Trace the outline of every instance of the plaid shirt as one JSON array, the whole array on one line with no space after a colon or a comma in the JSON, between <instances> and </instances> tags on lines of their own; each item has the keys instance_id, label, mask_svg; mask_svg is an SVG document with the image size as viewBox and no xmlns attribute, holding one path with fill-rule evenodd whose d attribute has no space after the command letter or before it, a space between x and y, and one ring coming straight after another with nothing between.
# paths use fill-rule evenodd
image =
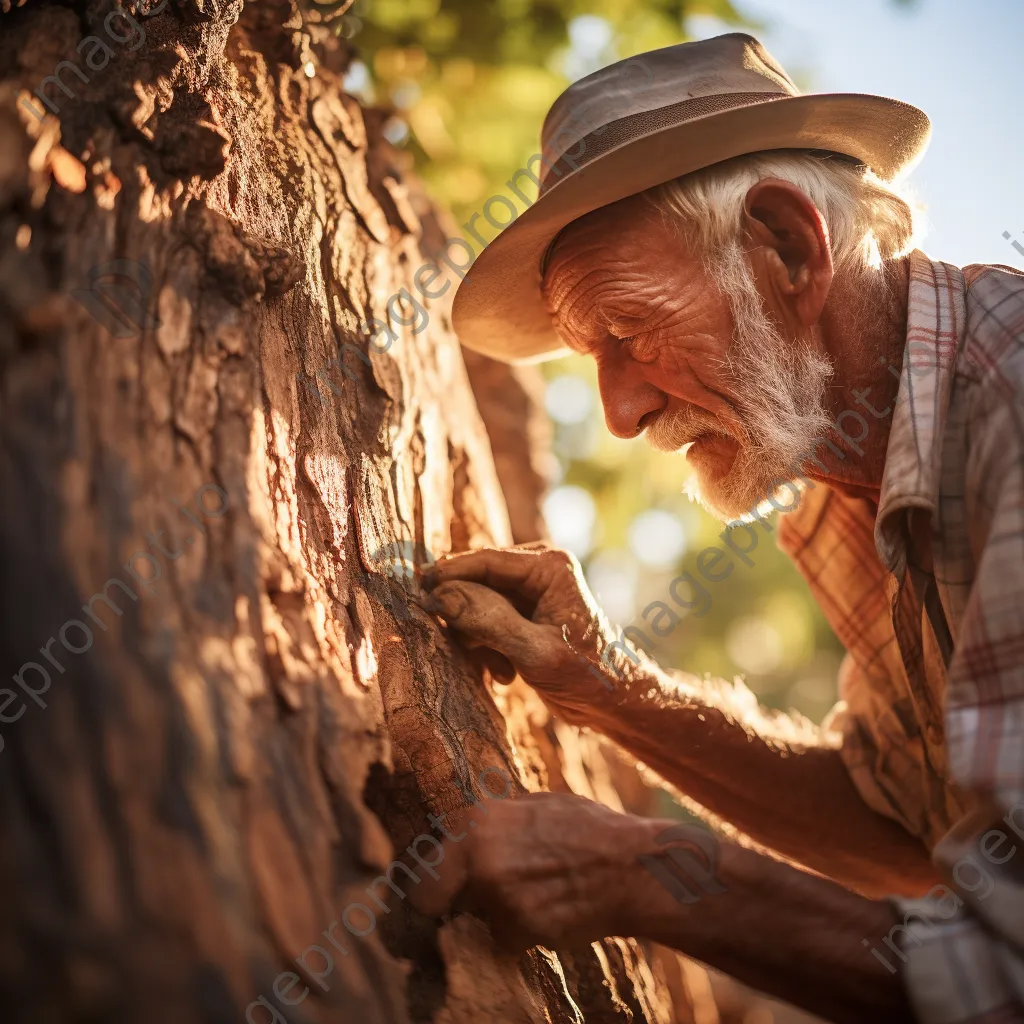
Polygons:
<instances>
[{"instance_id":1,"label":"plaid shirt","mask_svg":"<svg viewBox=\"0 0 1024 1024\"><path fill-rule=\"evenodd\" d=\"M1006 267L972 266L962 269L912 253L906 348L897 401L891 410L872 410L892 423L878 505L817 485L780 525L780 544L798 566L847 651L840 673L840 703L825 724L842 732L841 754L859 793L873 809L897 821L926 844L946 886L937 886L922 900L891 899L904 921L875 944L902 974L919 1020L931 1024L1024 1021L1024 275Z\"/></svg>"}]
</instances>

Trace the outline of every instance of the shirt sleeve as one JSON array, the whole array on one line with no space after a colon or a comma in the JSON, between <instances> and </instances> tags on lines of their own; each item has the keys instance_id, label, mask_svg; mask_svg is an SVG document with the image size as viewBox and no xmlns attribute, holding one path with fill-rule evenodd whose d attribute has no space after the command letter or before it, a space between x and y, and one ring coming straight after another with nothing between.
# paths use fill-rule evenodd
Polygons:
<instances>
[{"instance_id":1,"label":"shirt sleeve","mask_svg":"<svg viewBox=\"0 0 1024 1024\"><path fill-rule=\"evenodd\" d=\"M935 886L924 899L892 899L901 921L889 932L916 1015L923 1024L984 1024L1024 1022L1024 439L1024 403L1012 385L1004 401L990 399L968 425L971 455L966 475L963 512L975 574L955 643L946 698L946 730L950 770L956 782L974 795L977 806L934 847L932 858L945 884Z\"/></svg>"}]
</instances>

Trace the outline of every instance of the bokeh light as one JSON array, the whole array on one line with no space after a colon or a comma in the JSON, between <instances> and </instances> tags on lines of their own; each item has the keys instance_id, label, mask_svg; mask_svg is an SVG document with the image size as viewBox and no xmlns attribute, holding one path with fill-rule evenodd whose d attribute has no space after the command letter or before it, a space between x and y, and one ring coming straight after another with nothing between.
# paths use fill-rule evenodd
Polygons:
<instances>
[{"instance_id":1,"label":"bokeh light","mask_svg":"<svg viewBox=\"0 0 1024 1024\"><path fill-rule=\"evenodd\" d=\"M548 530L555 545L568 550L580 558L585 557L593 547L593 535L596 518L596 507L590 494L582 487L571 485L564 485L554 488L543 501L542 511Z\"/></svg>"},{"instance_id":2,"label":"bokeh light","mask_svg":"<svg viewBox=\"0 0 1024 1024\"><path fill-rule=\"evenodd\" d=\"M618 549L605 549L594 555L588 563L585 574L589 585L599 605L613 623L626 624L634 617L637 589L638 569L636 561L625 551Z\"/></svg>"},{"instance_id":3,"label":"bokeh light","mask_svg":"<svg viewBox=\"0 0 1024 1024\"><path fill-rule=\"evenodd\" d=\"M550 381L547 385L544 398L546 411L557 423L569 425L582 423L588 418L594 406L594 397L592 389L586 381L579 377L564 373Z\"/></svg>"},{"instance_id":4,"label":"bokeh light","mask_svg":"<svg viewBox=\"0 0 1024 1024\"><path fill-rule=\"evenodd\" d=\"M350 66L343 80L343 85L346 92L356 96L366 102L374 102L374 91L369 70L366 64L356 59Z\"/></svg>"},{"instance_id":5,"label":"bokeh light","mask_svg":"<svg viewBox=\"0 0 1024 1024\"><path fill-rule=\"evenodd\" d=\"M762 617L743 616L734 620L726 631L725 646L729 656L741 670L756 675L762 675L772 672L780 666L783 658L783 648L782 639L776 627Z\"/></svg>"},{"instance_id":6,"label":"bokeh light","mask_svg":"<svg viewBox=\"0 0 1024 1024\"><path fill-rule=\"evenodd\" d=\"M686 549L686 533L682 522L675 514L659 509L650 509L635 517L628 530L628 541L630 549L641 563L652 568L667 568L675 565Z\"/></svg>"},{"instance_id":7,"label":"bokeh light","mask_svg":"<svg viewBox=\"0 0 1024 1024\"><path fill-rule=\"evenodd\" d=\"M612 41L612 26L603 18L592 15L581 15L572 19L568 25L568 34L573 48L584 57L595 58L599 57Z\"/></svg>"}]
</instances>

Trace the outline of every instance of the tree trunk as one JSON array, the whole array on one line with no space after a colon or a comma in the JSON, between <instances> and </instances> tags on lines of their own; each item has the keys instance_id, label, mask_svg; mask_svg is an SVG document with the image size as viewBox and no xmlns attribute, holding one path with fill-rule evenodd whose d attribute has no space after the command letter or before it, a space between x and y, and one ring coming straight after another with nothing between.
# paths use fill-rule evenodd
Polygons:
<instances>
[{"instance_id":1,"label":"tree trunk","mask_svg":"<svg viewBox=\"0 0 1024 1024\"><path fill-rule=\"evenodd\" d=\"M448 312L451 293L429 303L426 329L398 302L395 342L373 347L358 326L372 316L387 324L387 306L444 238L443 226L381 136L381 117L339 90L349 54L286 0L172 0L156 15L149 0L134 7L143 40L102 1L53 7L33 1L0 17L0 551L4 560L3 673L14 680L0 694L0 856L6 893L0 913L0 1018L20 1022L390 1022L691 1021L684 989L633 940L613 939L585 948L498 956L482 923L464 915L442 923L419 916L378 877L412 843L424 870L443 872L427 815L533 788L571 789L616 802L615 774L593 740L557 723L523 684L496 689L418 604L411 564L448 551L513 540L502 489ZM522 541L539 533L537 453L528 449L529 392L505 366L472 361ZM36 90L62 60L78 66L44 91L60 112L44 118Z\"/></svg>"}]
</instances>

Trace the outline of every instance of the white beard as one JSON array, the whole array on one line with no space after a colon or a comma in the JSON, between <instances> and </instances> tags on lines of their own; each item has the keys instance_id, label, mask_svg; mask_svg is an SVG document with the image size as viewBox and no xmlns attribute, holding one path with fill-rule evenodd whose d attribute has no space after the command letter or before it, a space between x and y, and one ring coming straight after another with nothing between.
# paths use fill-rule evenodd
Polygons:
<instances>
[{"instance_id":1,"label":"white beard","mask_svg":"<svg viewBox=\"0 0 1024 1024\"><path fill-rule=\"evenodd\" d=\"M785 483L796 480L800 463L816 440L826 435L832 421L826 409L827 387L834 370L828 356L805 343L791 343L782 336L764 312L748 260L739 244L732 244L713 266L713 278L729 302L735 328L725 367L726 379L744 435L735 439L740 451L725 474L691 452L686 455L694 471L686 486L687 493L713 515L725 522L750 515ZM648 443L660 451L679 451L701 428L722 435L721 422L693 407L663 413L647 430ZM786 496L779 504L791 504L793 498Z\"/></svg>"}]
</instances>

